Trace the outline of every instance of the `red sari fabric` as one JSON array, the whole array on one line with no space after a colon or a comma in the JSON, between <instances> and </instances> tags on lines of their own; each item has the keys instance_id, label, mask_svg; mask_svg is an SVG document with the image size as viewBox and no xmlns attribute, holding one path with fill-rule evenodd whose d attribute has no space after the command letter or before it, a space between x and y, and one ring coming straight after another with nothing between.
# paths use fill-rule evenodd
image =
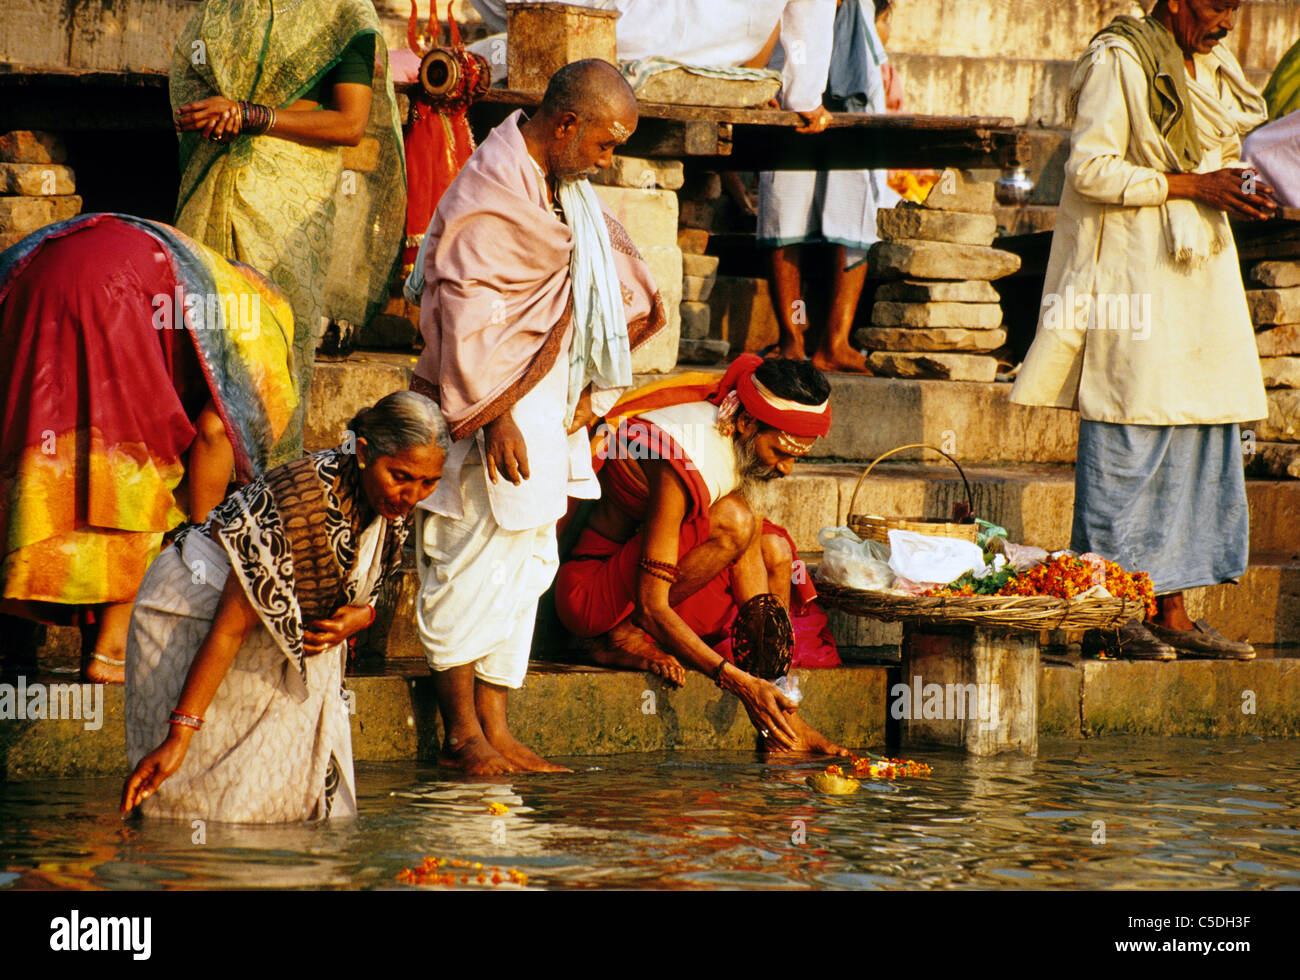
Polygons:
<instances>
[{"instance_id":1,"label":"red sari fabric","mask_svg":"<svg viewBox=\"0 0 1300 980\"><path fill-rule=\"evenodd\" d=\"M0 430L0 534L5 562L0 570L4 599L75 604L128 601L161 542L161 535L182 518L171 493L183 474L183 454L195 437L194 422L209 396L193 345L186 331L154 329L152 296L172 297L177 282L161 246L145 232L125 224L103 223L92 234L74 233L45 242L0 299L0 376L8 379ZM92 529L95 540L68 536L77 528Z\"/></svg>"},{"instance_id":2,"label":"red sari fabric","mask_svg":"<svg viewBox=\"0 0 1300 980\"><path fill-rule=\"evenodd\" d=\"M0 396L0 599L7 611L65 621L72 607L131 600L165 533L185 519L175 496L201 411L211 398L229 437L241 480L260 475L273 445L284 432L298 398L292 375L292 318L287 303L258 272L227 261L166 226L123 215L94 214L47 227L0 254L0 376L7 380Z\"/></svg>"},{"instance_id":3,"label":"red sari fabric","mask_svg":"<svg viewBox=\"0 0 1300 980\"><path fill-rule=\"evenodd\" d=\"M407 194L406 247L403 253L403 266L410 266L415 260L419 239L425 234L437 205L445 192L475 150L475 146L464 108L451 111L437 109L424 99L417 97L413 110L413 121L404 138L407 175Z\"/></svg>"}]
</instances>

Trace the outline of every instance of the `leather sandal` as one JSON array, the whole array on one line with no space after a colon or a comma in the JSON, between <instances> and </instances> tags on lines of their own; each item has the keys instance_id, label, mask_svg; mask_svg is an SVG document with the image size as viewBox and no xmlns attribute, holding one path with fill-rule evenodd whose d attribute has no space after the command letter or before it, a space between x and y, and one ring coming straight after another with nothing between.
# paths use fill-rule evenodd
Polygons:
<instances>
[{"instance_id":1,"label":"leather sandal","mask_svg":"<svg viewBox=\"0 0 1300 980\"><path fill-rule=\"evenodd\" d=\"M1117 628L1089 630L1085 632L1082 643L1083 653L1088 654L1104 654L1118 659L1171 661L1176 659L1177 651L1152 633L1138 620L1134 619Z\"/></svg>"},{"instance_id":2,"label":"leather sandal","mask_svg":"<svg viewBox=\"0 0 1300 980\"><path fill-rule=\"evenodd\" d=\"M1251 644L1227 639L1204 619L1199 619L1191 630L1176 630L1153 623L1146 624L1154 635L1176 649L1180 656L1195 658L1250 660L1256 659L1256 652Z\"/></svg>"}]
</instances>

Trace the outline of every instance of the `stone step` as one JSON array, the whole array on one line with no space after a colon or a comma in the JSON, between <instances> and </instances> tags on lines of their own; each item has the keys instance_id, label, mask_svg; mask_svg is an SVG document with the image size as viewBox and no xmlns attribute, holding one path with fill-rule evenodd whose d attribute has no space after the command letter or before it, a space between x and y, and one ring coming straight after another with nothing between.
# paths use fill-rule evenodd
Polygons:
<instances>
[{"instance_id":1,"label":"stone step","mask_svg":"<svg viewBox=\"0 0 1300 980\"><path fill-rule=\"evenodd\" d=\"M829 435L818 442L813 452L821 459L870 460L890 449L910 443L928 443L950 451L960 459L974 459L986 463L1073 463L1077 444L1077 414L1064 410L1010 405L1010 383L971 383L830 375L835 422ZM310 452L337 444L351 416L389 392L407 387L416 358L410 354L362 351L342 360L317 360L305 444ZM920 451L912 451L902 458L920 458Z\"/></svg>"},{"instance_id":2,"label":"stone step","mask_svg":"<svg viewBox=\"0 0 1300 980\"><path fill-rule=\"evenodd\" d=\"M1010 382L972 383L831 375L833 422L830 434L817 443L813 451L820 458L868 461L893 448L911 443L926 443L943 448L959 458L985 462L1072 463L1076 456L1078 415L1066 410L1013 405L1009 402ZM913 451L910 458L920 458L920 451Z\"/></svg>"},{"instance_id":3,"label":"stone step","mask_svg":"<svg viewBox=\"0 0 1300 980\"><path fill-rule=\"evenodd\" d=\"M0 23L0 62L46 67L77 68L108 72L128 70L167 71L170 63L172 41L180 35L197 8L191 0L118 0L89 9L78 0L24 0L17 4L6 4ZM410 3L405 0L378 0L376 6L387 48L405 48ZM467 41L483 35L481 19L468 0L452 0L453 11ZM429 13L429 0L418 0L422 27ZM439 15L445 30L447 6L439 0Z\"/></svg>"},{"instance_id":4,"label":"stone step","mask_svg":"<svg viewBox=\"0 0 1300 980\"><path fill-rule=\"evenodd\" d=\"M1104 734L1288 737L1300 736L1300 659L1278 650L1278 656L1245 663L1192 661L1137 663L1070 660L1044 663L1039 670L1039 733L1044 736L1075 738ZM672 750L745 750L754 748L754 733L736 699L718 691L707 678L691 673L682 689L671 689L658 679L640 673L546 664L531 668L523 688L510 694L509 711L512 732L541 755L558 757ZM99 727L88 731L85 720L0 720L0 779L13 781L97 776L123 778L126 773L123 687L105 686ZM442 736L432 681L421 664L409 669L347 679L356 709L352 719L353 756L358 762L433 761ZM800 711L810 724L852 749L884 749L891 687L898 682L897 672L881 665L796 671L804 697ZM66 676L44 674L27 680L48 684L69 682ZM1243 711L1243 693L1253 692L1253 712Z\"/></svg>"},{"instance_id":5,"label":"stone step","mask_svg":"<svg viewBox=\"0 0 1300 980\"><path fill-rule=\"evenodd\" d=\"M977 516L1007 529L1011 540L1052 550L1069 546L1074 494L1073 467L1029 464L996 466L963 463ZM790 476L761 485L755 492L754 505L766 516L787 527L801 552L820 552L816 534L824 527L846 524L854 490L866 467L863 463L799 464ZM876 466L859 487L853 513L908 517L940 517L950 515L953 504L967 499L960 478L952 466L942 461L897 463L894 456ZM1300 480L1248 479L1246 484L1251 516L1251 548L1253 554L1275 554L1300 560Z\"/></svg>"},{"instance_id":6,"label":"stone step","mask_svg":"<svg viewBox=\"0 0 1300 980\"><path fill-rule=\"evenodd\" d=\"M1252 556L1251 563L1239 583L1190 589L1185 593L1188 612L1192 619L1204 618L1230 639L1247 641L1257 646L1300 644L1300 561L1296 557ZM828 610L831 629L841 653L847 655L854 649L886 649L894 655L901 641L901 625L857 617L838 610ZM1078 639L1067 634L1051 634L1064 642Z\"/></svg>"}]
</instances>

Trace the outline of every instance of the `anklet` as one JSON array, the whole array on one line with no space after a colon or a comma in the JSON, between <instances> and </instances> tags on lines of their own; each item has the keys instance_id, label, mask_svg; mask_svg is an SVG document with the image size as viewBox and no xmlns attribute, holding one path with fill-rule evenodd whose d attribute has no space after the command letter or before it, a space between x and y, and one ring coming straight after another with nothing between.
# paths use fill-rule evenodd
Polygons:
<instances>
[{"instance_id":1,"label":"anklet","mask_svg":"<svg viewBox=\"0 0 1300 980\"><path fill-rule=\"evenodd\" d=\"M114 659L99 653L93 653L92 656L93 659L110 666L121 667L125 665L125 659L121 660Z\"/></svg>"}]
</instances>

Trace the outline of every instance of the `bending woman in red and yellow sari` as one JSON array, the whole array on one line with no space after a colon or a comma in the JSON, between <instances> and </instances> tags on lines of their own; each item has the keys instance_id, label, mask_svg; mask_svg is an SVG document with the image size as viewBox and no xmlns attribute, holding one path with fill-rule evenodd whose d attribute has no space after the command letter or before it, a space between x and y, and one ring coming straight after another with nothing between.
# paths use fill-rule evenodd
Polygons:
<instances>
[{"instance_id":1,"label":"bending woman in red and yellow sari","mask_svg":"<svg viewBox=\"0 0 1300 980\"><path fill-rule=\"evenodd\" d=\"M0 376L7 379L0 406L0 612L53 623L76 622L83 627L83 670L89 681L121 682L130 606L146 569L161 549L164 534L187 518L200 522L224 496L232 473L243 483L278 462L271 450L285 435L299 399L292 370L293 319L286 300L258 272L222 258L167 226L123 215L91 214L44 228L0 254Z\"/></svg>"}]
</instances>

